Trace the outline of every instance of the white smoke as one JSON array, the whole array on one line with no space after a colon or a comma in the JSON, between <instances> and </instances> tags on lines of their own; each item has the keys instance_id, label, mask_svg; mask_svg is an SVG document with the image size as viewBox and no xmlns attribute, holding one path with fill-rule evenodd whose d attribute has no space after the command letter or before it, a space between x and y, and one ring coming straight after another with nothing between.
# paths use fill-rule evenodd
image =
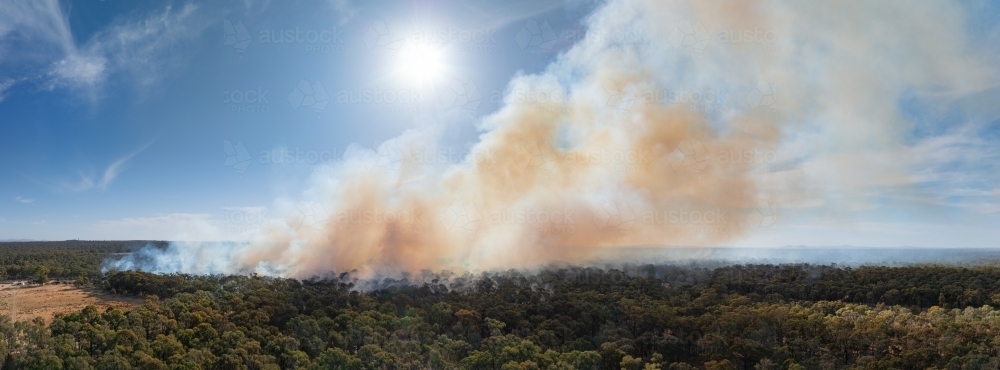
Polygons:
<instances>
[{"instance_id":1,"label":"white smoke","mask_svg":"<svg viewBox=\"0 0 1000 370\"><path fill-rule=\"evenodd\" d=\"M187 273L259 273L297 277L355 269L406 271L451 268L474 270L535 266L557 261L583 261L608 248L633 245L709 246L732 242L775 222L774 203L798 207L827 206L838 212L867 207L864 197L844 196L911 184L912 144L907 141L913 125L899 106L907 96L946 102L997 86L996 64L972 47L960 5L952 2L860 1L813 2L791 1L691 1L613 0L600 7L587 19L588 35L541 73L513 78L508 87L512 99L482 121L480 140L462 162L431 164L413 153L435 153L439 133L434 129L413 130L370 150L354 148L337 164L317 171L302 202L318 205L268 225L268 231L246 244L173 243L167 250L147 249L110 264L114 268Z\"/></svg>"}]
</instances>

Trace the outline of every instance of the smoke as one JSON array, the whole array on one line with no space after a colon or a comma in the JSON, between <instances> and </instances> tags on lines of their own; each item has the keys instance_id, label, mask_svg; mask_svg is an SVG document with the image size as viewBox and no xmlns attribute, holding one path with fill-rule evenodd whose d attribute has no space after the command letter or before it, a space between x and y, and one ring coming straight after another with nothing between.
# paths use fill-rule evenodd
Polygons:
<instances>
[{"instance_id":1,"label":"smoke","mask_svg":"<svg viewBox=\"0 0 1000 370\"><path fill-rule=\"evenodd\" d=\"M841 197L834 203L828 194L860 194L882 186L910 185L912 126L899 104L908 96L948 101L996 86L996 71L971 46L960 7L950 2L862 1L810 2L790 1L678 1L612 0L587 18L588 34L541 73L518 76L510 82L503 107L480 122L481 137L462 161L444 164L426 157L440 151L440 128L414 129L373 149L351 148L340 162L317 171L299 204L280 204L292 216L272 223L249 243L175 243L165 250L147 249L107 266L165 272L214 273L251 272L296 277L355 269L383 272L447 269L477 270L538 266L554 262L580 262L623 246L650 245L710 246L731 243L777 222L779 209L825 205L838 212L865 206L863 198Z\"/></svg>"}]
</instances>

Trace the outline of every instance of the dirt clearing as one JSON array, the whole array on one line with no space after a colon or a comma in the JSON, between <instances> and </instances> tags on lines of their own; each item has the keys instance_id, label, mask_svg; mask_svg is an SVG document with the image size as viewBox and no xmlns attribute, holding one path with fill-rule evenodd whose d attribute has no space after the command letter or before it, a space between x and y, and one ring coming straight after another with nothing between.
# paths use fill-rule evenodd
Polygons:
<instances>
[{"instance_id":1,"label":"dirt clearing","mask_svg":"<svg viewBox=\"0 0 1000 370\"><path fill-rule=\"evenodd\" d=\"M26 321L38 317L42 317L46 323L50 322L57 313L66 313L80 310L89 305L97 306L99 312L103 312L109 307L117 307L123 309L134 307L143 303L143 298L116 295L112 295L93 288L79 288L69 284L39 285L31 285L19 286L8 283L0 284L0 315L7 315L19 321Z\"/></svg>"}]
</instances>

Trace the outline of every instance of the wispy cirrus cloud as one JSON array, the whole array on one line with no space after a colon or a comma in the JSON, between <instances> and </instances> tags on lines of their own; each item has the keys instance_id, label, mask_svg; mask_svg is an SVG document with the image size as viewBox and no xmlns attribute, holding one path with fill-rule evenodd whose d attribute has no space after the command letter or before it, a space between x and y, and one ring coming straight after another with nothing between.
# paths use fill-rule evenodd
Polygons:
<instances>
[{"instance_id":1,"label":"wispy cirrus cloud","mask_svg":"<svg viewBox=\"0 0 1000 370\"><path fill-rule=\"evenodd\" d=\"M14 200L21 203L28 204L32 203L36 200L32 199L24 198L20 196L18 196L14 198Z\"/></svg>"},{"instance_id":2,"label":"wispy cirrus cloud","mask_svg":"<svg viewBox=\"0 0 1000 370\"><path fill-rule=\"evenodd\" d=\"M67 189L74 192L79 192L89 190L98 187L105 190L126 168L127 163L134 157L142 152L154 143L150 142L137 150L130 153L114 161L104 170L102 175L98 178L92 174L80 174L81 180L76 184L64 184L63 188Z\"/></svg>"},{"instance_id":3,"label":"wispy cirrus cloud","mask_svg":"<svg viewBox=\"0 0 1000 370\"><path fill-rule=\"evenodd\" d=\"M0 63L29 63L43 66L40 83L47 89L66 88L82 93L92 99L96 98L105 82L114 74L121 74L140 89L162 79L163 72L179 64L176 47L181 41L194 37L211 24L210 20L198 14L199 6L188 4L178 7L168 6L144 16L119 19L111 25L97 32L85 42L77 44L69 24L69 13L55 0L40 0L27 2L0 2ZM6 87L0 81L0 100Z\"/></svg>"},{"instance_id":4,"label":"wispy cirrus cloud","mask_svg":"<svg viewBox=\"0 0 1000 370\"><path fill-rule=\"evenodd\" d=\"M339 18L338 23L340 24L344 24L351 20L358 14L359 10L355 5L351 4L351 0L329 0L330 5L332 6L336 14Z\"/></svg>"},{"instance_id":5,"label":"wispy cirrus cloud","mask_svg":"<svg viewBox=\"0 0 1000 370\"><path fill-rule=\"evenodd\" d=\"M124 169L125 164L131 159L149 147L152 143L152 142L127 155L117 160L108 166L98 184L104 190Z\"/></svg>"},{"instance_id":6,"label":"wispy cirrus cloud","mask_svg":"<svg viewBox=\"0 0 1000 370\"><path fill-rule=\"evenodd\" d=\"M75 47L68 21L57 0L40 0L26 2L12 1L0 2L0 38L4 39L4 44L14 44L13 47L33 45L37 47L43 47L54 46L64 52L71 52ZM6 58L14 57L7 53Z\"/></svg>"},{"instance_id":7,"label":"wispy cirrus cloud","mask_svg":"<svg viewBox=\"0 0 1000 370\"><path fill-rule=\"evenodd\" d=\"M1 102L6 98L7 94L7 92L16 82L13 80L7 79L9 80L4 80L0 81L0 102Z\"/></svg>"},{"instance_id":8,"label":"wispy cirrus cloud","mask_svg":"<svg viewBox=\"0 0 1000 370\"><path fill-rule=\"evenodd\" d=\"M111 68L115 71L126 72L139 87L146 87L162 79L164 72L173 68L180 64L181 58L174 48L183 41L199 34L212 23L198 14L199 6L188 4L176 9L168 6L159 12L137 21L122 22L99 33L85 45L96 54L108 58Z\"/></svg>"},{"instance_id":9,"label":"wispy cirrus cloud","mask_svg":"<svg viewBox=\"0 0 1000 370\"><path fill-rule=\"evenodd\" d=\"M94 183L90 175L85 175L81 173L80 175L81 179L77 184L63 183L61 187L70 191L75 192L80 192L94 188Z\"/></svg>"}]
</instances>

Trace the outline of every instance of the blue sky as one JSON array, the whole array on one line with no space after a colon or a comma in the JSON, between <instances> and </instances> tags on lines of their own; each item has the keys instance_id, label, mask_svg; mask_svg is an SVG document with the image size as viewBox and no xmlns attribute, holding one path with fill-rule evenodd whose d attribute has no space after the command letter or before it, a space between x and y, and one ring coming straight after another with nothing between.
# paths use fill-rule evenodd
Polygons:
<instances>
[{"instance_id":1,"label":"blue sky","mask_svg":"<svg viewBox=\"0 0 1000 370\"><path fill-rule=\"evenodd\" d=\"M475 136L471 118L497 108L487 93L501 89L516 71L539 71L570 41L561 40L546 48L521 48L514 38L526 18L537 17L570 31L589 8L533 2L503 4L366 2L362 4L316 1L219 5L202 3L99 1L78 2L40 2L20 10L25 17L2 20L13 25L1 38L0 80L5 81L0 104L0 142L5 154L0 167L5 205L0 208L0 238L58 239L142 237L124 230L108 230L95 227L102 221L184 214L226 217L223 208L267 206L277 195L298 193L310 167L339 158L351 143L371 147L415 125L414 111L434 105L438 92L392 80L392 50L380 45L366 45L363 35L376 23L397 23L402 37L412 38L416 29L448 49L448 74L434 83L445 86L452 80L472 81L485 98L469 118L455 119L452 141L457 158ZM332 100L324 108L295 107L287 98L302 79L323 86ZM345 102L337 97L380 92L417 96L423 104ZM74 56L104 60L99 76L90 76L85 65L65 76L52 72L55 65ZM225 164L224 141L241 142L253 158L243 173ZM248 45L225 45L225 23L242 25L250 38ZM285 164L261 163L262 152L289 153ZM68 35L54 34L53 22L67 28ZM293 39L269 41L270 34Z\"/></svg>"},{"instance_id":2,"label":"blue sky","mask_svg":"<svg viewBox=\"0 0 1000 370\"><path fill-rule=\"evenodd\" d=\"M0 239L232 239L264 227L247 219L279 219L344 157L370 148L376 157L394 150L382 143L408 132L431 132L437 145L430 163L462 163L514 91L511 81L526 76L549 76L569 90L588 81L581 66L608 62L589 55L587 41L621 16L602 1L365 1L219 2L90 0L73 2L42 0L0 3ZM695 7L683 22L664 18L667 38L652 32L634 46L654 48L648 74L666 93L660 102L683 103L684 91L703 94L707 85L733 103L753 100L749 111L770 103L752 94L773 95L784 133L773 145L774 159L758 159L772 176L757 178L757 191L787 195L769 206L781 209L780 234L747 234L718 244L752 245L997 246L1000 216L998 51L996 3L939 2L951 10L925 25L915 13L882 15L885 26L920 32L948 27L939 33L955 40L928 40L921 46L888 46L884 55L863 54L883 36L855 28L830 45L859 52L860 61L810 45L831 35L794 33L799 21L761 23L756 43L798 52L737 63L720 36L725 29ZM432 63L418 66L404 62L417 44L434 53ZM839 79L838 61L845 69L871 68L874 90L858 74ZM821 11L796 2L783 2L806 21ZM815 25L837 29L849 9ZM707 121L727 122L733 116L704 110ZM796 87L795 76L808 76L818 87ZM762 66L783 57L792 64ZM831 53L827 58L811 59L811 53ZM714 126L723 137L726 125Z\"/></svg>"}]
</instances>

